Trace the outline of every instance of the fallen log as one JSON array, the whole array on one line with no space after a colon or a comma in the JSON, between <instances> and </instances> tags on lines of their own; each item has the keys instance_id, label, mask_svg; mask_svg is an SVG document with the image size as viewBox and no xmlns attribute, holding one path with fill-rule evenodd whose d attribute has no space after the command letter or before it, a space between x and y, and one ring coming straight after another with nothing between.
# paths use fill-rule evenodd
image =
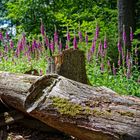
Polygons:
<instances>
[{"instance_id":1,"label":"fallen log","mask_svg":"<svg viewBox=\"0 0 140 140\"><path fill-rule=\"evenodd\" d=\"M41 77L37 76L21 74L13 74L6 72L0 72L0 98L7 104L23 112L28 114L50 126L68 134L72 135L82 140L95 140L93 139L102 140L130 140L134 139L139 140L140 138L140 99L135 97L127 96L121 96L117 94L113 91L105 87L93 87L73 81L58 75L46 75Z\"/></svg>"}]
</instances>

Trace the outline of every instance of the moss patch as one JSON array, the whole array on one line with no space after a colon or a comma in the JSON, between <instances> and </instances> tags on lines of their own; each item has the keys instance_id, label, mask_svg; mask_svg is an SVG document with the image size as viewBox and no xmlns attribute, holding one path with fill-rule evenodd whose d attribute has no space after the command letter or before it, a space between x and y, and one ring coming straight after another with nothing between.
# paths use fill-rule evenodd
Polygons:
<instances>
[{"instance_id":1,"label":"moss patch","mask_svg":"<svg viewBox=\"0 0 140 140\"><path fill-rule=\"evenodd\" d=\"M66 99L61 98L57 97L52 97L54 98L51 98L53 102L53 104L58 110L60 114L68 115L73 116L75 116L79 114L83 111L83 109L81 105L75 104L70 102Z\"/></svg>"},{"instance_id":2,"label":"moss patch","mask_svg":"<svg viewBox=\"0 0 140 140\"><path fill-rule=\"evenodd\" d=\"M111 114L111 112L105 111L107 110L101 111L97 108L91 108L88 106L84 106L74 103L73 103L66 99L58 97L52 97L51 99L53 102L53 106L57 108L59 113L65 115L74 116L82 114L80 115L86 115L101 116L110 116Z\"/></svg>"}]
</instances>

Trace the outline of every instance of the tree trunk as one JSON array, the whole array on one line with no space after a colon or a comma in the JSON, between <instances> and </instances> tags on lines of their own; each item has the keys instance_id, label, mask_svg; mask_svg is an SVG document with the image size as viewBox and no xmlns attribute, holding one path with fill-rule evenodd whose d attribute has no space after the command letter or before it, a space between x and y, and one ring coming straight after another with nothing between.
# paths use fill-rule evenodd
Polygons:
<instances>
[{"instance_id":1,"label":"tree trunk","mask_svg":"<svg viewBox=\"0 0 140 140\"><path fill-rule=\"evenodd\" d=\"M82 140L95 140L93 139L102 140L118 140L116 139L125 140L140 139L140 99L135 97L125 96L121 96L109 89L104 87L93 87L70 80L61 76L55 75L46 75L41 77L37 76L27 75L14 74L2 72L0 74L0 97L4 102L13 107L43 122L48 125L61 131L74 136Z\"/></svg>"},{"instance_id":2,"label":"tree trunk","mask_svg":"<svg viewBox=\"0 0 140 140\"><path fill-rule=\"evenodd\" d=\"M131 48L130 33L130 28L131 26L134 32L135 30L135 25L136 27L135 18L135 10L136 0L118 0L118 28L121 41L123 42L122 40L123 36L122 38L123 30L123 25L125 26L126 36L126 46L130 52Z\"/></svg>"}]
</instances>

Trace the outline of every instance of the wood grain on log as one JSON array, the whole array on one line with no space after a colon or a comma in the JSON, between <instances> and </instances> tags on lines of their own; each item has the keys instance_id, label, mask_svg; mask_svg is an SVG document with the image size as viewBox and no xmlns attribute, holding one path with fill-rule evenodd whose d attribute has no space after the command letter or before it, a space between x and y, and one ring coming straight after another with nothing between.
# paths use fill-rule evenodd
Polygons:
<instances>
[{"instance_id":1,"label":"wood grain on log","mask_svg":"<svg viewBox=\"0 0 140 140\"><path fill-rule=\"evenodd\" d=\"M140 139L140 99L135 97L125 96L121 96L117 94L113 91L105 87L93 87L73 81L58 75L46 75L41 77L37 76L15 74L0 72L0 97L8 104L19 110L24 112L52 127L57 129L61 131L74 136L82 140L95 140L93 139L102 140L115 140L119 139L124 140Z\"/></svg>"}]
</instances>

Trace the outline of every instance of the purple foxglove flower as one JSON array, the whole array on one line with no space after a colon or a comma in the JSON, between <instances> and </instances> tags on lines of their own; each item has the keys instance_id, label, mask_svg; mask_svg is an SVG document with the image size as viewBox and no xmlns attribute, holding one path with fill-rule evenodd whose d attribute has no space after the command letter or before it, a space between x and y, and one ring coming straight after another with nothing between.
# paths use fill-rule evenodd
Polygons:
<instances>
[{"instance_id":1,"label":"purple foxglove flower","mask_svg":"<svg viewBox=\"0 0 140 140\"><path fill-rule=\"evenodd\" d=\"M118 67L122 66L121 65L121 61L122 60L118 59Z\"/></svg>"},{"instance_id":2,"label":"purple foxglove flower","mask_svg":"<svg viewBox=\"0 0 140 140\"><path fill-rule=\"evenodd\" d=\"M75 49L79 48L77 47L77 43L76 36L74 34L73 45L74 49Z\"/></svg>"},{"instance_id":3,"label":"purple foxglove flower","mask_svg":"<svg viewBox=\"0 0 140 140\"><path fill-rule=\"evenodd\" d=\"M1 31L0 33L0 41L4 40L3 39L3 35Z\"/></svg>"},{"instance_id":4,"label":"purple foxglove flower","mask_svg":"<svg viewBox=\"0 0 140 140\"><path fill-rule=\"evenodd\" d=\"M19 57L20 53L19 48L17 47L15 52L15 56L18 57Z\"/></svg>"},{"instance_id":5,"label":"purple foxglove flower","mask_svg":"<svg viewBox=\"0 0 140 140\"><path fill-rule=\"evenodd\" d=\"M82 42L82 32L80 31L78 32L79 38L79 42Z\"/></svg>"},{"instance_id":6,"label":"purple foxglove flower","mask_svg":"<svg viewBox=\"0 0 140 140\"><path fill-rule=\"evenodd\" d=\"M54 44L57 45L58 45L58 35L56 27L55 26L54 38Z\"/></svg>"},{"instance_id":7,"label":"purple foxglove flower","mask_svg":"<svg viewBox=\"0 0 140 140\"><path fill-rule=\"evenodd\" d=\"M113 64L113 75L116 75L116 69L114 63Z\"/></svg>"},{"instance_id":8,"label":"purple foxglove flower","mask_svg":"<svg viewBox=\"0 0 140 140\"><path fill-rule=\"evenodd\" d=\"M24 49L23 48L22 40L19 40L18 42L18 46L17 47L19 52L20 52Z\"/></svg>"},{"instance_id":9,"label":"purple foxglove flower","mask_svg":"<svg viewBox=\"0 0 140 140\"><path fill-rule=\"evenodd\" d=\"M10 38L8 32L6 32L6 40L8 41Z\"/></svg>"},{"instance_id":10,"label":"purple foxglove flower","mask_svg":"<svg viewBox=\"0 0 140 140\"><path fill-rule=\"evenodd\" d=\"M67 32L66 36L67 38L67 42L70 42L70 34L68 26L67 28Z\"/></svg>"},{"instance_id":11,"label":"purple foxglove flower","mask_svg":"<svg viewBox=\"0 0 140 140\"><path fill-rule=\"evenodd\" d=\"M126 37L125 26L123 24L123 41L125 45L126 43Z\"/></svg>"},{"instance_id":12,"label":"purple foxglove flower","mask_svg":"<svg viewBox=\"0 0 140 140\"><path fill-rule=\"evenodd\" d=\"M91 58L92 55L90 50L88 50L87 57L87 61L90 62Z\"/></svg>"},{"instance_id":13,"label":"purple foxglove flower","mask_svg":"<svg viewBox=\"0 0 140 140\"><path fill-rule=\"evenodd\" d=\"M38 48L38 44L37 44L36 40L33 40L32 45L32 49L33 51Z\"/></svg>"},{"instance_id":14,"label":"purple foxglove flower","mask_svg":"<svg viewBox=\"0 0 140 140\"><path fill-rule=\"evenodd\" d=\"M106 37L105 35L104 42L104 49L107 49L107 42Z\"/></svg>"},{"instance_id":15,"label":"purple foxglove flower","mask_svg":"<svg viewBox=\"0 0 140 140\"><path fill-rule=\"evenodd\" d=\"M93 54L95 49L96 43L94 40L92 43L91 51Z\"/></svg>"},{"instance_id":16,"label":"purple foxglove flower","mask_svg":"<svg viewBox=\"0 0 140 140\"><path fill-rule=\"evenodd\" d=\"M24 32L22 35L22 41L21 39L23 47L23 49L26 45L26 36Z\"/></svg>"},{"instance_id":17,"label":"purple foxglove flower","mask_svg":"<svg viewBox=\"0 0 140 140\"><path fill-rule=\"evenodd\" d=\"M12 40L10 40L10 48L13 49L14 48L14 44Z\"/></svg>"},{"instance_id":18,"label":"purple foxglove flower","mask_svg":"<svg viewBox=\"0 0 140 140\"><path fill-rule=\"evenodd\" d=\"M87 46L88 44L88 36L86 31L85 36L85 40Z\"/></svg>"},{"instance_id":19,"label":"purple foxglove flower","mask_svg":"<svg viewBox=\"0 0 140 140\"><path fill-rule=\"evenodd\" d=\"M54 53L54 44L53 40L51 40L50 45L50 47L49 47L52 53Z\"/></svg>"},{"instance_id":20,"label":"purple foxglove flower","mask_svg":"<svg viewBox=\"0 0 140 140\"><path fill-rule=\"evenodd\" d=\"M41 46L43 45L39 42L38 41L38 45L37 45L40 50L42 49Z\"/></svg>"},{"instance_id":21,"label":"purple foxglove flower","mask_svg":"<svg viewBox=\"0 0 140 140\"><path fill-rule=\"evenodd\" d=\"M130 41L133 41L133 34L132 27L130 27Z\"/></svg>"},{"instance_id":22,"label":"purple foxglove flower","mask_svg":"<svg viewBox=\"0 0 140 140\"><path fill-rule=\"evenodd\" d=\"M122 49L121 44L119 38L118 40L118 44L117 45L119 53L123 52L122 51Z\"/></svg>"},{"instance_id":23,"label":"purple foxglove flower","mask_svg":"<svg viewBox=\"0 0 140 140\"><path fill-rule=\"evenodd\" d=\"M45 35L45 31L42 19L41 18L41 23L40 30L42 35L44 36Z\"/></svg>"},{"instance_id":24,"label":"purple foxglove flower","mask_svg":"<svg viewBox=\"0 0 140 140\"><path fill-rule=\"evenodd\" d=\"M100 26L96 25L96 30L95 35L95 39L96 41L99 35L99 27Z\"/></svg>"}]
</instances>

